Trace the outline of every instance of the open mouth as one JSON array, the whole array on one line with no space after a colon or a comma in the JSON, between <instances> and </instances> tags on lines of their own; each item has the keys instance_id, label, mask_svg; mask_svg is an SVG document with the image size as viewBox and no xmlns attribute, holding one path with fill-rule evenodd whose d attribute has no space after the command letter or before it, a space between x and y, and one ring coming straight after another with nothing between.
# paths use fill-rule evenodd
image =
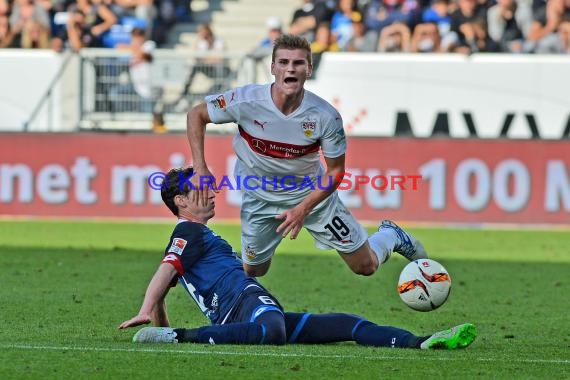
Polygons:
<instances>
[{"instance_id":1,"label":"open mouth","mask_svg":"<svg viewBox=\"0 0 570 380\"><path fill-rule=\"evenodd\" d=\"M287 84L297 83L298 81L298 79L294 77L288 77L284 79L284 83Z\"/></svg>"}]
</instances>

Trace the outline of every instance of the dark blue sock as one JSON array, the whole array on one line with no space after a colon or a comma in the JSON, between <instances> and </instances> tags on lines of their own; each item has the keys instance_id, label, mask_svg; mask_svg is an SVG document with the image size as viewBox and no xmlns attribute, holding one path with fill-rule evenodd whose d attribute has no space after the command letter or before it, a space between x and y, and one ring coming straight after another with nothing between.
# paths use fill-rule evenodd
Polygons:
<instances>
[{"instance_id":1,"label":"dark blue sock","mask_svg":"<svg viewBox=\"0 0 570 380\"><path fill-rule=\"evenodd\" d=\"M410 348L418 348L420 339L409 331L394 327L388 326L380 326L365 320L363 320L355 327L353 335L356 343L366 346L383 347Z\"/></svg>"},{"instance_id":2,"label":"dark blue sock","mask_svg":"<svg viewBox=\"0 0 570 380\"><path fill-rule=\"evenodd\" d=\"M191 343L227 344L261 344L264 336L264 329L263 325L254 323L247 322L245 323L236 323L224 325L216 325L208 326L192 329L174 329L177 334L177 338L180 343L186 342Z\"/></svg>"},{"instance_id":3,"label":"dark blue sock","mask_svg":"<svg viewBox=\"0 0 570 380\"><path fill-rule=\"evenodd\" d=\"M379 326L358 316L340 313L327 314L285 313L285 318L288 343L302 343L313 344L352 341L364 346L385 347L398 347L413 348L418 347L419 338L408 331L390 326Z\"/></svg>"},{"instance_id":4,"label":"dark blue sock","mask_svg":"<svg viewBox=\"0 0 570 380\"><path fill-rule=\"evenodd\" d=\"M338 313L330 314L289 313L285 313L285 318L288 343L297 343L314 344L347 341L353 341L351 331L359 319L351 315Z\"/></svg>"},{"instance_id":5,"label":"dark blue sock","mask_svg":"<svg viewBox=\"0 0 570 380\"><path fill-rule=\"evenodd\" d=\"M175 329L177 336L178 342L221 344L258 344L281 345L286 343L285 323L282 311L269 311L257 316L254 322L249 322L231 323L223 325L214 325L191 329Z\"/></svg>"}]
</instances>

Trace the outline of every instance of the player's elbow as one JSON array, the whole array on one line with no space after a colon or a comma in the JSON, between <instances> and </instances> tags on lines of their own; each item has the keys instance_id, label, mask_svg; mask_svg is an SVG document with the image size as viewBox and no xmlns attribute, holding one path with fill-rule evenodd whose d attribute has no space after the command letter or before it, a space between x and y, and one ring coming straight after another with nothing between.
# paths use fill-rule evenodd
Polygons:
<instances>
[{"instance_id":1,"label":"player's elbow","mask_svg":"<svg viewBox=\"0 0 570 380\"><path fill-rule=\"evenodd\" d=\"M187 114L187 129L196 128L205 128L207 123L211 122L208 112L206 103L201 103L194 106Z\"/></svg>"}]
</instances>

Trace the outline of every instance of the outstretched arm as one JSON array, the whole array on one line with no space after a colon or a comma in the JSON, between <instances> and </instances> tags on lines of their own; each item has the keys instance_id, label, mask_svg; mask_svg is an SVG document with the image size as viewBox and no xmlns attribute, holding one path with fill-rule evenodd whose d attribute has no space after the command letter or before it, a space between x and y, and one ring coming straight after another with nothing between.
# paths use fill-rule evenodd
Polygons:
<instances>
[{"instance_id":1,"label":"outstretched arm","mask_svg":"<svg viewBox=\"0 0 570 380\"><path fill-rule=\"evenodd\" d=\"M159 300L151 314L151 319L154 325L160 327L170 327L166 306L165 299L164 297Z\"/></svg>"},{"instance_id":2,"label":"outstretched arm","mask_svg":"<svg viewBox=\"0 0 570 380\"><path fill-rule=\"evenodd\" d=\"M123 329L153 322L157 325L162 326L166 323L168 326L168 318L166 314L166 309L164 303L164 298L168 292L171 281L177 274L175 267L167 263L162 263L151 280L147 288L143 303L139 312L136 316L122 323L118 328Z\"/></svg>"},{"instance_id":3,"label":"outstretched arm","mask_svg":"<svg viewBox=\"0 0 570 380\"><path fill-rule=\"evenodd\" d=\"M204 151L205 130L207 124L211 122L207 109L206 103L202 103L193 107L187 115L187 137L192 152L193 166L195 175L191 178L191 182L197 190L192 192L192 201L196 202L201 201L202 205L206 206L208 201L208 194L206 188L202 189L200 178L213 178L212 182L213 190L217 192L217 188L214 177L207 167Z\"/></svg>"},{"instance_id":4,"label":"outstretched arm","mask_svg":"<svg viewBox=\"0 0 570 380\"><path fill-rule=\"evenodd\" d=\"M333 193L339 185L345 170L345 154L335 158L329 158L325 157L325 162L327 167L325 175L320 185L306 197L303 201L293 208L286 211L275 218L284 220L277 229L277 233L281 233L284 237L291 233L290 238L295 239L303 226L305 217L310 213L313 208ZM327 183L328 178L332 179L332 183Z\"/></svg>"}]
</instances>

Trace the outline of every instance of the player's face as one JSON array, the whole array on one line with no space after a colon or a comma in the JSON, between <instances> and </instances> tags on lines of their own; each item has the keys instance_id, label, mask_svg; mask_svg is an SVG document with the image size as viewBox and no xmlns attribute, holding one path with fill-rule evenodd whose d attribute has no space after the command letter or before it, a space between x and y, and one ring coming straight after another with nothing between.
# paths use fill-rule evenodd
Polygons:
<instances>
[{"instance_id":1,"label":"player's face","mask_svg":"<svg viewBox=\"0 0 570 380\"><path fill-rule=\"evenodd\" d=\"M195 216L201 218L205 223L215 215L215 201L216 193L208 188L208 201L205 206L200 202L197 204L192 201L192 190L186 194L182 195L178 195L175 197L180 197L175 201L179 209L179 216L182 217Z\"/></svg>"},{"instance_id":2,"label":"player's face","mask_svg":"<svg viewBox=\"0 0 570 380\"><path fill-rule=\"evenodd\" d=\"M307 58L307 52L302 49L280 49L276 51L274 63L273 61L271 65L271 72L275 77L275 83L279 89L287 95L298 93L302 91L305 82L312 72L312 65L309 64Z\"/></svg>"},{"instance_id":3,"label":"player's face","mask_svg":"<svg viewBox=\"0 0 570 380\"><path fill-rule=\"evenodd\" d=\"M208 220L212 218L215 214L215 201L216 193L208 188L208 201L206 205L205 206L201 205L201 203L198 205L193 205L193 207L197 208L196 212L198 213L196 214L202 215Z\"/></svg>"}]
</instances>

